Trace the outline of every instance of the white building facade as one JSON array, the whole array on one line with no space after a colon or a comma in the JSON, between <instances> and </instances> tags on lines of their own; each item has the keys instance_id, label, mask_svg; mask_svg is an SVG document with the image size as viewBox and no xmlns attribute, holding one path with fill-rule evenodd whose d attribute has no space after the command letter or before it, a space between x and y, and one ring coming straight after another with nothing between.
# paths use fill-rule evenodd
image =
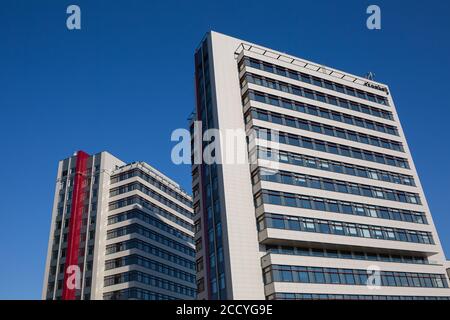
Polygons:
<instances>
[{"instance_id":1,"label":"white building facade","mask_svg":"<svg viewBox=\"0 0 450 320\"><path fill-rule=\"evenodd\" d=\"M82 299L86 300L119 299L167 300L176 299L194 299L196 295L193 234L193 214L191 197L181 189L179 185L146 163L138 162L126 164L105 151L91 156L80 150L73 156L59 162L42 297L44 299ZM78 270L78 282L72 277L74 268Z\"/></svg>"},{"instance_id":2,"label":"white building facade","mask_svg":"<svg viewBox=\"0 0 450 320\"><path fill-rule=\"evenodd\" d=\"M217 141L220 151L217 155L222 164L193 164L192 169L198 299L450 299L444 253L389 89L386 85L214 32L209 32L195 53L196 106L195 120L202 121L203 130L214 128L219 130L236 129L246 130L248 137L255 133L257 138L249 140L246 164L225 163L224 140ZM278 147L268 146L267 140L279 141Z\"/></svg>"}]
</instances>

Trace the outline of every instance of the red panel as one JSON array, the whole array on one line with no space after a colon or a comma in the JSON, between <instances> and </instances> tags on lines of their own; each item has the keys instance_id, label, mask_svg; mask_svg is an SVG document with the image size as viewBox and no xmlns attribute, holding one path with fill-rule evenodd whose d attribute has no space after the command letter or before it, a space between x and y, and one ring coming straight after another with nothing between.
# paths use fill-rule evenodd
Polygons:
<instances>
[{"instance_id":1,"label":"red panel","mask_svg":"<svg viewBox=\"0 0 450 320\"><path fill-rule=\"evenodd\" d=\"M67 268L72 265L78 266L79 249L81 233L83 209L86 196L85 188L87 180L86 170L87 168L87 162L89 155L82 151L78 151L76 158L76 169L74 178L74 182L72 194L71 214L69 224L68 240L67 244L66 257L62 297L63 300L75 300L76 289L70 289L67 285L67 281L70 274L67 274Z\"/></svg>"}]
</instances>

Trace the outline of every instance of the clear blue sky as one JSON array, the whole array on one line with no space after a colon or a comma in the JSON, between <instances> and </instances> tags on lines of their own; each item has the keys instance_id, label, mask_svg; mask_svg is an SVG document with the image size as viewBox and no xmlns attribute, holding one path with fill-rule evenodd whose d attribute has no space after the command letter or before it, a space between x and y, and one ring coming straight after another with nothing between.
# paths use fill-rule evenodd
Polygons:
<instances>
[{"instance_id":1,"label":"clear blue sky","mask_svg":"<svg viewBox=\"0 0 450 320\"><path fill-rule=\"evenodd\" d=\"M450 6L448 1L375 1L382 9L382 31L369 31L365 26L367 1L233 1L160 1L60 0L48 1L2 0L0 6L0 224L0 298L39 299L42 285L57 162L80 148L92 154L106 149L126 161L144 160L148 162L182 184L183 188L190 189L190 171L188 166L175 166L170 161L170 134L173 129L186 126L186 119L194 105L193 72L193 52L206 31L211 29L359 75L374 71L377 79L390 85L444 248L450 257L449 206L450 182L449 84L450 64ZM65 29L66 7L70 4L79 4L82 11L82 30L74 32Z\"/></svg>"}]
</instances>

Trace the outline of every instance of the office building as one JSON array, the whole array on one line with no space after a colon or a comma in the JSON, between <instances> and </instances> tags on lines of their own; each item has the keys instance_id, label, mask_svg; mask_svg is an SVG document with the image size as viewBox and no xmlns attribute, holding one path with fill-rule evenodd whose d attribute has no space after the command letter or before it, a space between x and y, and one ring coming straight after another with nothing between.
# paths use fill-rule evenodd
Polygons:
<instances>
[{"instance_id":1,"label":"office building","mask_svg":"<svg viewBox=\"0 0 450 320\"><path fill-rule=\"evenodd\" d=\"M196 110L194 120L202 121L202 129L245 130L249 138L245 164L225 162L224 140L215 141L218 146L216 155L220 163L192 165L193 193L198 299L448 299L450 295L445 257L394 103L391 91L387 85L215 32L208 32L195 53ZM266 140L279 141L279 148L271 147Z\"/></svg>"},{"instance_id":2,"label":"office building","mask_svg":"<svg viewBox=\"0 0 450 320\"><path fill-rule=\"evenodd\" d=\"M153 300L194 299L196 294L195 280L193 215L191 197L176 183L144 162L136 162L127 164L106 152L90 155L80 150L73 156L59 162L54 200L42 298L70 300L77 299L138 299Z\"/></svg>"}]
</instances>

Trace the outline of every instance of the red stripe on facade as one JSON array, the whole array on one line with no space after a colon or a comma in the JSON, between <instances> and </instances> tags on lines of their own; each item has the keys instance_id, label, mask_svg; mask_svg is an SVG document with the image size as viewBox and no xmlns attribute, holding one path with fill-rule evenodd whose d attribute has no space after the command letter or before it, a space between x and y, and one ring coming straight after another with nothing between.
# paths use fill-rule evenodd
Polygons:
<instances>
[{"instance_id":1,"label":"red stripe on facade","mask_svg":"<svg viewBox=\"0 0 450 320\"><path fill-rule=\"evenodd\" d=\"M68 281L70 276L74 273L68 274L67 269L71 266L78 266L79 250L81 235L81 231L83 215L83 211L86 194L85 190L87 179L86 171L87 167L88 154L82 151L78 151L76 157L76 165L73 188L72 195L71 213L70 217L69 226L68 238L64 271L64 277L62 297L63 300L74 300L76 297L76 288L72 288L67 284L74 281Z\"/></svg>"}]
</instances>

